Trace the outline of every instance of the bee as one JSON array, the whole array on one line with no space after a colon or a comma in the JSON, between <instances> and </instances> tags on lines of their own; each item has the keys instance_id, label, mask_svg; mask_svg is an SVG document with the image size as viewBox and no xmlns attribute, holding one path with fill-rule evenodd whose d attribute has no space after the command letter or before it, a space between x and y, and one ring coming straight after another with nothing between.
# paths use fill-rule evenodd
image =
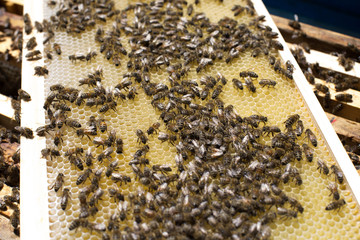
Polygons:
<instances>
[{"instance_id":1,"label":"bee","mask_svg":"<svg viewBox=\"0 0 360 240\"><path fill-rule=\"evenodd\" d=\"M35 28L36 28L38 32L43 32L44 29L42 24L40 22L36 21L33 23L35 24Z\"/></svg>"},{"instance_id":2,"label":"bee","mask_svg":"<svg viewBox=\"0 0 360 240\"><path fill-rule=\"evenodd\" d=\"M220 73L218 71L217 76L217 80L220 81L221 81L222 85L226 85L227 81L225 77Z\"/></svg>"},{"instance_id":3,"label":"bee","mask_svg":"<svg viewBox=\"0 0 360 240\"><path fill-rule=\"evenodd\" d=\"M66 119L65 122L66 125L70 127L75 129L76 128L81 128L81 124L76 120L74 119ZM91 130L94 131L94 129ZM95 131L96 133L96 128ZM86 132L85 129L84 131Z\"/></svg>"},{"instance_id":4,"label":"bee","mask_svg":"<svg viewBox=\"0 0 360 240\"><path fill-rule=\"evenodd\" d=\"M342 172L336 165L333 165L329 168L331 168L333 174L335 174L335 176L339 183L342 184L344 179L344 176Z\"/></svg>"},{"instance_id":5,"label":"bee","mask_svg":"<svg viewBox=\"0 0 360 240\"><path fill-rule=\"evenodd\" d=\"M76 181L76 185L79 185L85 182L89 177L92 172L92 171L89 167L88 169L83 172L85 173L80 174Z\"/></svg>"},{"instance_id":6,"label":"bee","mask_svg":"<svg viewBox=\"0 0 360 240\"><path fill-rule=\"evenodd\" d=\"M198 73L204 69L209 65L213 65L213 60L209 58L202 58L201 57L200 62L197 68L196 67L196 72Z\"/></svg>"},{"instance_id":7,"label":"bee","mask_svg":"<svg viewBox=\"0 0 360 240\"><path fill-rule=\"evenodd\" d=\"M145 165L149 164L149 159L145 158L136 158L132 159L129 163L129 165L133 165L131 164L138 165Z\"/></svg>"},{"instance_id":8,"label":"bee","mask_svg":"<svg viewBox=\"0 0 360 240\"><path fill-rule=\"evenodd\" d=\"M297 212L292 210L280 207L278 207L277 210L277 214L280 216L282 216L286 218L297 218Z\"/></svg>"},{"instance_id":9,"label":"bee","mask_svg":"<svg viewBox=\"0 0 360 240\"><path fill-rule=\"evenodd\" d=\"M218 85L213 92L211 98L214 99L218 98L218 97L222 91L222 85Z\"/></svg>"},{"instance_id":10,"label":"bee","mask_svg":"<svg viewBox=\"0 0 360 240\"><path fill-rule=\"evenodd\" d=\"M170 135L163 132L160 132L158 138L160 140L163 142L165 141L169 141L173 146L174 144L174 143L177 139L176 135L174 135L170 134Z\"/></svg>"},{"instance_id":11,"label":"bee","mask_svg":"<svg viewBox=\"0 0 360 240\"><path fill-rule=\"evenodd\" d=\"M34 75L40 76L44 76L48 74L48 71L45 67L37 66L33 69L35 70L35 74Z\"/></svg>"},{"instance_id":12,"label":"bee","mask_svg":"<svg viewBox=\"0 0 360 240\"><path fill-rule=\"evenodd\" d=\"M310 84L315 84L315 78L314 77L310 72L306 71L305 70L304 74L307 80Z\"/></svg>"},{"instance_id":13,"label":"bee","mask_svg":"<svg viewBox=\"0 0 360 240\"><path fill-rule=\"evenodd\" d=\"M302 205L295 199L290 197L288 197L288 202L290 203L291 207L292 207L298 211L298 212L303 213L304 209Z\"/></svg>"},{"instance_id":14,"label":"bee","mask_svg":"<svg viewBox=\"0 0 360 240\"><path fill-rule=\"evenodd\" d=\"M262 79L259 81L259 85L263 87L265 86L269 87L272 86L270 87L275 87L276 83L277 85L276 81L268 79Z\"/></svg>"},{"instance_id":15,"label":"bee","mask_svg":"<svg viewBox=\"0 0 360 240\"><path fill-rule=\"evenodd\" d=\"M58 55L62 55L60 54L62 53L60 45L56 43L54 43L53 46L53 48Z\"/></svg>"},{"instance_id":16,"label":"bee","mask_svg":"<svg viewBox=\"0 0 360 240\"><path fill-rule=\"evenodd\" d=\"M170 166L166 165L153 165L152 167L153 171L160 171L162 173L167 173L172 171L172 168Z\"/></svg>"},{"instance_id":17,"label":"bee","mask_svg":"<svg viewBox=\"0 0 360 240\"><path fill-rule=\"evenodd\" d=\"M117 171L118 169L118 161L116 160L112 162L111 162L107 168L105 174L108 177L110 177L113 172L113 171Z\"/></svg>"},{"instance_id":18,"label":"bee","mask_svg":"<svg viewBox=\"0 0 360 240\"><path fill-rule=\"evenodd\" d=\"M33 133L33 132L30 128L24 127L16 126L15 125L14 130L17 132L22 136L29 139L33 139L34 138Z\"/></svg>"},{"instance_id":19,"label":"bee","mask_svg":"<svg viewBox=\"0 0 360 240\"><path fill-rule=\"evenodd\" d=\"M296 114L292 115L290 115L286 121L283 123L285 123L285 127L288 129L291 129L293 124L299 120L300 119L300 115Z\"/></svg>"},{"instance_id":20,"label":"bee","mask_svg":"<svg viewBox=\"0 0 360 240\"><path fill-rule=\"evenodd\" d=\"M322 84L318 83L316 85L315 83L315 88L319 91L325 93L329 92L329 88L326 86Z\"/></svg>"},{"instance_id":21,"label":"bee","mask_svg":"<svg viewBox=\"0 0 360 240\"><path fill-rule=\"evenodd\" d=\"M127 93L127 98L130 99L135 99L136 94L137 96L136 88L135 87L131 87L129 90L128 95Z\"/></svg>"},{"instance_id":22,"label":"bee","mask_svg":"<svg viewBox=\"0 0 360 240\"><path fill-rule=\"evenodd\" d=\"M97 129L97 121L95 116L90 116L89 121L88 120L87 124L90 128L98 130Z\"/></svg>"},{"instance_id":23,"label":"bee","mask_svg":"<svg viewBox=\"0 0 360 240\"><path fill-rule=\"evenodd\" d=\"M81 160L78 156L74 155L70 155L69 158L70 163L74 165L79 169L82 171L84 169L83 164Z\"/></svg>"},{"instance_id":24,"label":"bee","mask_svg":"<svg viewBox=\"0 0 360 240\"><path fill-rule=\"evenodd\" d=\"M123 175L119 173L112 173L111 176L111 180L115 181L116 182L120 182L120 185L122 185L122 183L128 184L127 183L131 182L131 178L129 176Z\"/></svg>"},{"instance_id":25,"label":"bee","mask_svg":"<svg viewBox=\"0 0 360 240\"><path fill-rule=\"evenodd\" d=\"M95 59L97 55L96 51L92 51L90 50L85 57L85 59L87 62L92 60L90 59Z\"/></svg>"},{"instance_id":26,"label":"bee","mask_svg":"<svg viewBox=\"0 0 360 240\"><path fill-rule=\"evenodd\" d=\"M82 137L81 138L84 136L86 136L90 139L88 140L92 140L90 138L90 136L94 136L98 134L97 133L96 129L92 128L85 128L87 129L79 128L81 129L77 129L76 133L78 137Z\"/></svg>"},{"instance_id":27,"label":"bee","mask_svg":"<svg viewBox=\"0 0 360 240\"><path fill-rule=\"evenodd\" d=\"M306 159L310 162L312 162L313 158L313 152L314 152L312 148L311 148L306 144L304 143L302 146Z\"/></svg>"},{"instance_id":28,"label":"bee","mask_svg":"<svg viewBox=\"0 0 360 240\"><path fill-rule=\"evenodd\" d=\"M262 130L265 134L269 135L270 133L272 136L276 133L280 133L281 131L279 127L275 126L264 126Z\"/></svg>"},{"instance_id":29,"label":"bee","mask_svg":"<svg viewBox=\"0 0 360 240\"><path fill-rule=\"evenodd\" d=\"M297 122L296 126L295 127L295 133L297 136L301 136L304 130L304 126L302 120L299 119Z\"/></svg>"},{"instance_id":30,"label":"bee","mask_svg":"<svg viewBox=\"0 0 360 240\"><path fill-rule=\"evenodd\" d=\"M329 169L325 162L321 161L323 160L318 160L317 162L318 166L317 170L318 168L321 174L322 172L326 175L330 174L329 173Z\"/></svg>"},{"instance_id":31,"label":"bee","mask_svg":"<svg viewBox=\"0 0 360 240\"><path fill-rule=\"evenodd\" d=\"M333 108L332 110L332 114L334 114L342 110L344 106L342 103L338 103L340 104L336 104Z\"/></svg>"},{"instance_id":32,"label":"bee","mask_svg":"<svg viewBox=\"0 0 360 240\"><path fill-rule=\"evenodd\" d=\"M89 205L91 206L95 206L95 203L96 205L98 201L101 200L102 195L104 194L104 190L103 190L100 188L98 188L94 193L90 199L89 201Z\"/></svg>"},{"instance_id":33,"label":"bee","mask_svg":"<svg viewBox=\"0 0 360 240\"><path fill-rule=\"evenodd\" d=\"M107 124L104 118L101 118L98 120L99 124L99 128L101 132L103 132L107 131Z\"/></svg>"},{"instance_id":34,"label":"bee","mask_svg":"<svg viewBox=\"0 0 360 240\"><path fill-rule=\"evenodd\" d=\"M346 204L345 200L343 199L338 199L340 200L336 200L332 202L326 206L325 210L329 210L327 211L332 210L339 209Z\"/></svg>"},{"instance_id":35,"label":"bee","mask_svg":"<svg viewBox=\"0 0 360 240\"><path fill-rule=\"evenodd\" d=\"M194 9L192 4L190 4L187 9L187 14L188 16L192 15L193 11L193 9Z\"/></svg>"},{"instance_id":36,"label":"bee","mask_svg":"<svg viewBox=\"0 0 360 240\"><path fill-rule=\"evenodd\" d=\"M338 200L340 199L340 195L338 191L338 189L336 185L336 183L331 183L333 182L329 183L328 187L326 187L330 190L330 194L329 196L333 195L334 200Z\"/></svg>"},{"instance_id":37,"label":"bee","mask_svg":"<svg viewBox=\"0 0 360 240\"><path fill-rule=\"evenodd\" d=\"M144 145L141 149L138 149L135 153L133 157L136 159L137 158L141 158L139 157L145 156L150 149L148 145Z\"/></svg>"},{"instance_id":38,"label":"bee","mask_svg":"<svg viewBox=\"0 0 360 240\"><path fill-rule=\"evenodd\" d=\"M30 101L31 101L31 97L30 94L25 91L26 90L19 89L18 92L19 98L27 102Z\"/></svg>"},{"instance_id":39,"label":"bee","mask_svg":"<svg viewBox=\"0 0 360 240\"><path fill-rule=\"evenodd\" d=\"M20 210L18 209L14 209L13 213L11 215L9 221L10 219L11 225L15 228L17 228L19 226L20 222Z\"/></svg>"},{"instance_id":40,"label":"bee","mask_svg":"<svg viewBox=\"0 0 360 240\"><path fill-rule=\"evenodd\" d=\"M110 197L113 197L116 203L117 202L124 201L124 195L122 194L121 193L118 189L110 188L109 187L108 191L110 195Z\"/></svg>"},{"instance_id":41,"label":"bee","mask_svg":"<svg viewBox=\"0 0 360 240\"><path fill-rule=\"evenodd\" d=\"M68 188L64 188L63 191L60 201L60 205L62 209L63 210L65 211L67 207L70 197L71 194L69 189Z\"/></svg>"},{"instance_id":42,"label":"bee","mask_svg":"<svg viewBox=\"0 0 360 240\"><path fill-rule=\"evenodd\" d=\"M348 102L352 102L352 95L350 94L344 93L339 94L335 95L335 99L339 101Z\"/></svg>"},{"instance_id":43,"label":"bee","mask_svg":"<svg viewBox=\"0 0 360 240\"><path fill-rule=\"evenodd\" d=\"M148 136L149 135L151 135L155 132L156 134L158 129L159 129L160 125L160 123L156 122L157 123L152 124L147 131Z\"/></svg>"},{"instance_id":44,"label":"bee","mask_svg":"<svg viewBox=\"0 0 360 240\"><path fill-rule=\"evenodd\" d=\"M317 147L317 139L315 135L310 129L306 129L305 133L307 138L310 140L311 144L315 147Z\"/></svg>"},{"instance_id":45,"label":"bee","mask_svg":"<svg viewBox=\"0 0 360 240\"><path fill-rule=\"evenodd\" d=\"M294 72L294 67L292 63L291 63L289 59L288 62L287 60L285 64L287 69L290 73L292 73Z\"/></svg>"},{"instance_id":46,"label":"bee","mask_svg":"<svg viewBox=\"0 0 360 240\"><path fill-rule=\"evenodd\" d=\"M85 162L88 167L89 167L92 165L92 161L96 158L92 155L91 149L89 147L85 154Z\"/></svg>"},{"instance_id":47,"label":"bee","mask_svg":"<svg viewBox=\"0 0 360 240\"><path fill-rule=\"evenodd\" d=\"M249 91L253 92L254 93L256 92L256 88L253 83L252 79L250 77L246 77L245 79L245 83Z\"/></svg>"},{"instance_id":48,"label":"bee","mask_svg":"<svg viewBox=\"0 0 360 240\"><path fill-rule=\"evenodd\" d=\"M63 186L64 180L64 175L63 173L59 173L56 178L51 188L50 189L54 188L55 192L56 192Z\"/></svg>"},{"instance_id":49,"label":"bee","mask_svg":"<svg viewBox=\"0 0 360 240\"><path fill-rule=\"evenodd\" d=\"M49 148L46 148L41 150L42 158L46 158L50 156L51 161L54 158L52 157L56 157L60 156L60 152L58 150Z\"/></svg>"},{"instance_id":50,"label":"bee","mask_svg":"<svg viewBox=\"0 0 360 240\"><path fill-rule=\"evenodd\" d=\"M138 142L143 142L141 143L146 144L148 140L148 139L142 130L138 129L137 131L136 129L136 134L138 138Z\"/></svg>"},{"instance_id":51,"label":"bee","mask_svg":"<svg viewBox=\"0 0 360 240\"><path fill-rule=\"evenodd\" d=\"M41 53L39 50L36 50L32 51L26 54L25 57L26 57L28 61L36 61L42 58Z\"/></svg>"},{"instance_id":52,"label":"bee","mask_svg":"<svg viewBox=\"0 0 360 240\"><path fill-rule=\"evenodd\" d=\"M115 142L116 146L116 153L119 154L123 153L123 140L121 138L117 138Z\"/></svg>"},{"instance_id":53,"label":"bee","mask_svg":"<svg viewBox=\"0 0 360 240\"><path fill-rule=\"evenodd\" d=\"M126 215L129 209L128 208L128 202L126 201L122 201L124 202L119 203L119 210L120 212L119 216L121 221L124 221L126 219Z\"/></svg>"},{"instance_id":54,"label":"bee","mask_svg":"<svg viewBox=\"0 0 360 240\"><path fill-rule=\"evenodd\" d=\"M117 111L116 110L117 103L115 102L109 102L111 103L107 103L102 106L99 110L100 113L105 113L109 110L112 109L113 111Z\"/></svg>"},{"instance_id":55,"label":"bee","mask_svg":"<svg viewBox=\"0 0 360 240\"><path fill-rule=\"evenodd\" d=\"M242 90L243 90L243 85L241 81L235 78L232 80L232 81L235 88Z\"/></svg>"},{"instance_id":56,"label":"bee","mask_svg":"<svg viewBox=\"0 0 360 240\"><path fill-rule=\"evenodd\" d=\"M83 148L79 147L74 148L70 149L69 150L65 152L64 156L78 155L82 155L83 151Z\"/></svg>"},{"instance_id":57,"label":"bee","mask_svg":"<svg viewBox=\"0 0 360 240\"><path fill-rule=\"evenodd\" d=\"M63 142L62 137L63 135L61 131L59 130L55 132L54 137L54 144L57 146L61 143Z\"/></svg>"}]
</instances>

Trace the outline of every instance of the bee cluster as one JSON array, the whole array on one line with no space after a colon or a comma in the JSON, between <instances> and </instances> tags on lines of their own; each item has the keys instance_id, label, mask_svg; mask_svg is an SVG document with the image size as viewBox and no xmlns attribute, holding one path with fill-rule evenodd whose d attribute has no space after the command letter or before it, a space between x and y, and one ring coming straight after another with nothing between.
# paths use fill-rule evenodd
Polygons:
<instances>
[{"instance_id":1,"label":"bee cluster","mask_svg":"<svg viewBox=\"0 0 360 240\"><path fill-rule=\"evenodd\" d=\"M259 113L247 116L225 100L229 91L255 99L257 94L273 94L282 83L293 87L292 76L294 69L290 61L283 63L278 57L277 51L284 49L271 28L263 24L264 16L256 16L253 4L249 0L231 9L235 17L248 16L251 20L247 25L229 17L222 17L217 23L213 22L202 12L197 12L197 7L207 3L196 1L192 4L179 0L129 4L124 10L117 10L113 1L104 0L64 1L57 9L55 14L42 23L45 34L46 54L49 62L68 53L63 42L53 43L61 32L74 36L95 30L94 41L106 60L113 68L120 67L128 71L112 86L108 86L107 72L101 66L90 71L78 81L79 88L53 83L43 105L48 122L36 130L38 136L47 137L47 147L42 150L42 156L47 159L48 171L56 175L50 190L49 196L58 196L54 208L60 207L65 214L75 211L70 223L61 224L69 235L87 232L104 239L270 239L272 231L270 225L282 219L293 219L307 211L299 200L285 192L284 187L300 188L304 185L300 167L316 160L320 176L330 175L330 169L341 186L345 177L336 165L327 166L327 161L314 156L319 143L317 137L302 117L296 113L289 113L279 126L271 124L273 120ZM139 104L143 110L150 106L160 120L148 122L145 128L136 128L131 131L137 142L123 136L117 126L112 126L110 117L120 115L120 109L125 105L138 103L140 98L145 101ZM282 79L280 85L276 80L262 77L263 73L250 69L237 71L230 85L224 73L212 74L212 69L219 65L229 66L245 57L264 59L276 78ZM65 57L70 65L89 64L98 60L100 54L92 49L86 54L71 54ZM321 207L326 210L340 209L346 202L337 189L338 184L334 182L328 186L333 200ZM168 146L169 154L174 153L174 159L158 161L151 153L156 141ZM48 78L51 74L51 67L37 66L34 74ZM77 118L75 113L83 109L92 113L88 118ZM71 174L52 169L66 165L71 167ZM154 79L158 72L167 79L162 82ZM104 27L109 21L112 23L107 32ZM124 114L130 114L138 109L128 109ZM105 209L108 217L99 217ZM52 1L50 5L56 8L56 2ZM71 140L67 135L73 136L77 139ZM22 135L28 134L24 127Z\"/></svg>"}]
</instances>

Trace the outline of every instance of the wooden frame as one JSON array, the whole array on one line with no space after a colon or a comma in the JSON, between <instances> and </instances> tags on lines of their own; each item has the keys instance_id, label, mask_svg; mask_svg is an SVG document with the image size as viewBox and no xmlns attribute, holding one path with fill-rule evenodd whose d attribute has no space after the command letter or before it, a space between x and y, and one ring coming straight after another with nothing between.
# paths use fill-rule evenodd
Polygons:
<instances>
[{"instance_id":1,"label":"wooden frame","mask_svg":"<svg viewBox=\"0 0 360 240\"><path fill-rule=\"evenodd\" d=\"M20 184L21 188L21 228L21 238L24 239L49 239L50 236L48 206L48 189L46 160L41 159L41 149L45 148L45 139L36 136L34 140L21 139L21 180ZM357 185L360 183L360 178L341 143L324 112L312 91L305 78L281 35L278 40L285 46L284 50L279 53L284 60L290 60L294 65L296 69L294 73L294 80L304 99L316 123L319 130L321 131L327 145L343 172L356 199L360 201L360 190ZM42 106L44 99L44 78L34 77L34 66L43 65L43 59L36 62L27 62L23 56L22 77L23 75L22 88L32 94L32 102L22 102L22 125L35 129L40 126L45 124L45 116ZM25 2L24 11L29 13L33 21L37 20L41 22L43 14L43 1ZM266 16L266 23L275 31L279 31L261 0L253 0L256 11ZM38 34L38 48L43 51L43 48L40 34Z\"/></svg>"}]
</instances>

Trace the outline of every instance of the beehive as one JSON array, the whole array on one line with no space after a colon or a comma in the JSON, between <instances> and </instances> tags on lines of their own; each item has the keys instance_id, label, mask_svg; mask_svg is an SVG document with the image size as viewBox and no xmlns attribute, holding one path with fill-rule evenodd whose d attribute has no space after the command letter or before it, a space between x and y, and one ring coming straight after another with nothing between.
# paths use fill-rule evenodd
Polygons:
<instances>
[{"instance_id":1,"label":"beehive","mask_svg":"<svg viewBox=\"0 0 360 240\"><path fill-rule=\"evenodd\" d=\"M314 161L310 163L303 161L294 164L300 170L303 183L300 187L292 183L284 185L284 189L288 195L299 200L306 210L295 219L279 219L271 225L273 239L352 239L359 238L359 208L349 185L351 177L346 176L348 182L340 186L340 193L347 203L340 211L325 211L326 205L332 201L327 188L329 182L334 181L334 176L325 176L317 170L316 160L323 160L329 165L336 163L333 152L328 146L330 141L325 139L313 116L319 113L311 113L308 100L315 97L304 96L304 88L297 86L303 79L297 71L294 82L273 71L265 55L253 58L250 51L246 51L229 64L218 62L199 74L192 68L188 75L188 79L200 79L204 74L214 76L219 72L228 80L220 96L226 104L232 104L237 113L244 117L254 114L260 114L268 117L268 124L284 127L283 123L290 114L300 114L306 128L313 130L319 142L314 154ZM83 185L78 186L74 183L81 172L69 163L63 155L69 149L81 146L86 151L89 147L96 156L103 151L97 147L87 138L79 138L73 129L66 127L63 131L63 143L59 148L62 156L53 160L38 159L46 173L42 172L42 193L40 197L44 197L44 183L46 179L46 188L50 188L58 173L65 173L65 187L71 189L72 199L66 211L61 210L60 203L61 190L56 193L51 189L47 191L47 207L42 206L41 220L45 224L39 228L49 228L43 231L49 234L49 239L101 239L101 234L83 229L76 231L69 231L70 223L80 215L78 194ZM67 87L78 86L78 80L85 77L100 65L103 70L103 78L102 83L105 88L115 86L128 71L126 66L127 58L123 58L121 67L116 67L104 58L103 54L99 54L96 59L88 63L84 62L72 63L67 57L72 54L87 53L89 49L98 51L100 45L94 42L95 29L73 37L63 32L57 32L53 41L61 45L62 55L55 55L52 61L44 60L50 74L44 78L44 85L38 88L43 89L45 95L38 97L43 100L49 93L49 86L60 83ZM116 111L109 110L104 116L108 123L108 128L116 130L117 134L124 140L124 153L112 156L120 162L119 172L129 175L133 181L120 187L124 195L137 190L139 185L128 163L140 145L135 134L136 129L146 130L154 123L159 121L159 112L152 107L150 98L140 89L134 100L119 102ZM167 142L162 143L155 135L149 138L150 151L147 155L152 164L170 164L174 169L176 148ZM239 78L239 71L250 71L257 72L260 78L274 79L278 84L273 88L261 88L255 80L256 94L245 89L241 91L234 89L230 79ZM212 22L216 22L225 16L232 16L231 6L235 3L225 0L223 4L217 1L202 2L195 7L195 12L204 12ZM106 192L99 203L99 212L88 220L98 223L106 223L118 206ZM76 119L85 127L91 115L99 116L98 108L77 107L74 103L68 117ZM151 82L167 84L167 73L162 69L151 71ZM27 226L29 216L26 217L22 207L22 237L28 237L25 231L31 232ZM109 179L103 176L99 186L104 189L116 185ZM43 18L48 18L57 11L43 4ZM234 18L241 23L248 23L251 19L248 15L243 14ZM24 172L31 171L22 165L22 189L29 175ZM126 37L122 37L122 43L129 53L130 47ZM124 9L128 2L116 3L116 9ZM255 2L256 11L265 11L260 2ZM47 147L53 147L52 138L48 137L45 142ZM39 121L35 121L38 126L46 121L42 112ZM98 169L106 165L95 162L93 169ZM22 149L22 156L26 159L28 148ZM104 25L104 29L111 29L111 21ZM42 105L41 101L35 110L41 112ZM284 62L289 59L294 63L290 55L285 59L282 53ZM299 144L309 141L305 138L299 140ZM130 220L122 223L123 225L132 224ZM161 124L160 131L165 131L164 124ZM78 87L86 92L87 87ZM108 132L99 136L106 137ZM334 146L340 146L338 140ZM48 215L48 227L45 219ZM270 138L264 138L265 143ZM245 4L240 0L238 4ZM129 22L133 16L129 15ZM317 108L311 105L312 110Z\"/></svg>"}]
</instances>

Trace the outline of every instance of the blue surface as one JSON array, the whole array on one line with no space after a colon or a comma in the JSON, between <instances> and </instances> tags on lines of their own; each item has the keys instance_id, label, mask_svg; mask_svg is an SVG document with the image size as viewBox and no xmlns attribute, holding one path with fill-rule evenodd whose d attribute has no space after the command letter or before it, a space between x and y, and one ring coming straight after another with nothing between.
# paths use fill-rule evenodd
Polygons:
<instances>
[{"instance_id":1,"label":"blue surface","mask_svg":"<svg viewBox=\"0 0 360 240\"><path fill-rule=\"evenodd\" d=\"M271 14L293 19L294 14L298 14L300 21L306 23L349 35L360 38L360 0L262 0Z\"/></svg>"}]
</instances>

